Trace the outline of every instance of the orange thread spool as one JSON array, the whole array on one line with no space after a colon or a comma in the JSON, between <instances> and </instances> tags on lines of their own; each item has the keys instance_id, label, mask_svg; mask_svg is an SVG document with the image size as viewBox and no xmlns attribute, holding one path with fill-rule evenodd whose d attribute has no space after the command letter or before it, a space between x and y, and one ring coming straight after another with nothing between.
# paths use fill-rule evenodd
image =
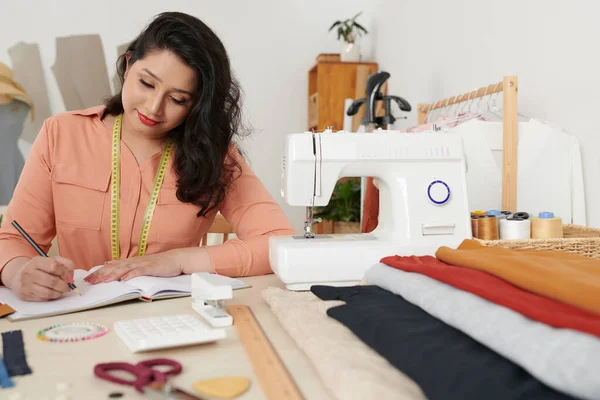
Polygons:
<instances>
[{"instance_id":1,"label":"orange thread spool","mask_svg":"<svg viewBox=\"0 0 600 400\"><path fill-rule=\"evenodd\" d=\"M471 215L471 219L472 237L474 238L478 238L478 223L479 215Z\"/></svg>"},{"instance_id":2,"label":"orange thread spool","mask_svg":"<svg viewBox=\"0 0 600 400\"><path fill-rule=\"evenodd\" d=\"M478 238L484 240L499 240L498 224L498 220L496 216L484 215L477 218L477 225Z\"/></svg>"}]
</instances>

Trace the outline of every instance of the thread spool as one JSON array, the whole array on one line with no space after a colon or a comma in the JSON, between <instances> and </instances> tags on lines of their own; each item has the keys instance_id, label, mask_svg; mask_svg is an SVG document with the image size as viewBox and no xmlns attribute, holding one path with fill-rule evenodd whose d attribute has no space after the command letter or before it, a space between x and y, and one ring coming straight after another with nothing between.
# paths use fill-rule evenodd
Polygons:
<instances>
[{"instance_id":1,"label":"thread spool","mask_svg":"<svg viewBox=\"0 0 600 400\"><path fill-rule=\"evenodd\" d=\"M478 238L484 240L499 240L498 227L498 220L496 216L490 215L483 215L476 219L478 225L477 230L478 234Z\"/></svg>"},{"instance_id":2,"label":"thread spool","mask_svg":"<svg viewBox=\"0 0 600 400\"><path fill-rule=\"evenodd\" d=\"M471 212L471 215L486 215L486 212L482 210L476 210Z\"/></svg>"},{"instance_id":3,"label":"thread spool","mask_svg":"<svg viewBox=\"0 0 600 400\"><path fill-rule=\"evenodd\" d=\"M472 237L474 238L478 238L478 224L477 220L479 217L479 215L471 215L471 221Z\"/></svg>"},{"instance_id":4,"label":"thread spool","mask_svg":"<svg viewBox=\"0 0 600 400\"><path fill-rule=\"evenodd\" d=\"M499 210L488 210L486 214L488 215L495 216L498 220L505 219L507 215L505 213L507 212L502 212Z\"/></svg>"},{"instance_id":5,"label":"thread spool","mask_svg":"<svg viewBox=\"0 0 600 400\"><path fill-rule=\"evenodd\" d=\"M533 217L531 221L531 237L536 239L561 238L563 237L562 220L560 217L555 217L552 212L540 212L538 217Z\"/></svg>"},{"instance_id":6,"label":"thread spool","mask_svg":"<svg viewBox=\"0 0 600 400\"><path fill-rule=\"evenodd\" d=\"M531 236L531 221L528 219L519 218L512 216L507 218L499 221L499 234L501 240L510 240L529 239Z\"/></svg>"},{"instance_id":7,"label":"thread spool","mask_svg":"<svg viewBox=\"0 0 600 400\"><path fill-rule=\"evenodd\" d=\"M507 218L513 215L513 213L509 211L501 211L502 216L503 215Z\"/></svg>"},{"instance_id":8,"label":"thread spool","mask_svg":"<svg viewBox=\"0 0 600 400\"><path fill-rule=\"evenodd\" d=\"M528 213L526 212L517 212L511 215L514 216L512 217L523 219L530 219L530 217Z\"/></svg>"}]
</instances>

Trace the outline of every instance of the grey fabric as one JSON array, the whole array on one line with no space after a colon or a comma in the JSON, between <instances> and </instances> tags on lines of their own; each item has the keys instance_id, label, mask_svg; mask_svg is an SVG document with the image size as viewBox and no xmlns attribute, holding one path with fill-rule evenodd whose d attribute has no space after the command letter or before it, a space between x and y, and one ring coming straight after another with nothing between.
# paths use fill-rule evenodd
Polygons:
<instances>
[{"instance_id":1,"label":"grey fabric","mask_svg":"<svg viewBox=\"0 0 600 400\"><path fill-rule=\"evenodd\" d=\"M24 160L18 146L18 141L22 132L25 119L28 115L29 111L29 106L23 102L16 100L11 103L0 105L0 205L7 205L12 197L13 192L18 180L24 165Z\"/></svg>"},{"instance_id":2,"label":"grey fabric","mask_svg":"<svg viewBox=\"0 0 600 400\"><path fill-rule=\"evenodd\" d=\"M597 375L600 370L600 339L587 334L567 329L557 329L525 317L519 313L488 301L469 292L464 291L420 274L402 271L383 264L376 264L367 271L365 278L368 283L401 296L406 300L447 324L459 330L523 368L540 381L557 390L579 398L593 400L600 399L600 380Z\"/></svg>"}]
</instances>

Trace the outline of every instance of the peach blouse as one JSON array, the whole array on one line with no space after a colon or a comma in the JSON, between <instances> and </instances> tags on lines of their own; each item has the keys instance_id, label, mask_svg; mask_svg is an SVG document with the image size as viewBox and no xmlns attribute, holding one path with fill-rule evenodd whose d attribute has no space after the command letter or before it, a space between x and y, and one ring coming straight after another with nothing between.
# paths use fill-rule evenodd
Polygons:
<instances>
[{"instance_id":1,"label":"peach blouse","mask_svg":"<svg viewBox=\"0 0 600 400\"><path fill-rule=\"evenodd\" d=\"M38 255L9 222L16 220L47 253L56 235L60 255L73 260L77 268L88 270L111 259L110 230L111 132L100 119L105 106L98 106L83 110L61 113L46 120L32 148L0 229L0 270L11 260L20 256L32 257ZM243 169L242 175L234 181L218 209L232 225L237 237L222 244L207 247L216 273L231 276L261 275L271 272L268 256L268 236L294 234L291 224L275 201L242 157L235 153ZM217 212L216 208L205 217L197 217L198 207L178 200L176 196L176 177L171 158L151 223L146 254L152 254L178 248L199 246L201 238L208 230ZM158 167L161 154L156 154L139 165L131 151L121 142L120 244L121 258L128 258L136 255L144 214Z\"/></svg>"}]
</instances>

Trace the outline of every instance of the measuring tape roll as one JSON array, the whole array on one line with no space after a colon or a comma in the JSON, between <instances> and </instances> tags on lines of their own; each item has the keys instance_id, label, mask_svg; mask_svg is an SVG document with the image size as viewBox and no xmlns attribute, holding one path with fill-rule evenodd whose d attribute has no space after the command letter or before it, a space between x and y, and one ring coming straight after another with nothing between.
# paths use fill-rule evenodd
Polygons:
<instances>
[{"instance_id":1,"label":"measuring tape roll","mask_svg":"<svg viewBox=\"0 0 600 400\"><path fill-rule=\"evenodd\" d=\"M111 224L110 228L111 236L111 245L112 259L116 260L120 259L119 233L120 207L120 184L121 142L122 113L116 117L113 128L112 145L112 155L111 160L112 168L111 191ZM149 199L145 213L138 247L137 256L141 256L145 255L151 222L164 178L172 150L172 142L168 141L165 146L154 182L153 188Z\"/></svg>"}]
</instances>

